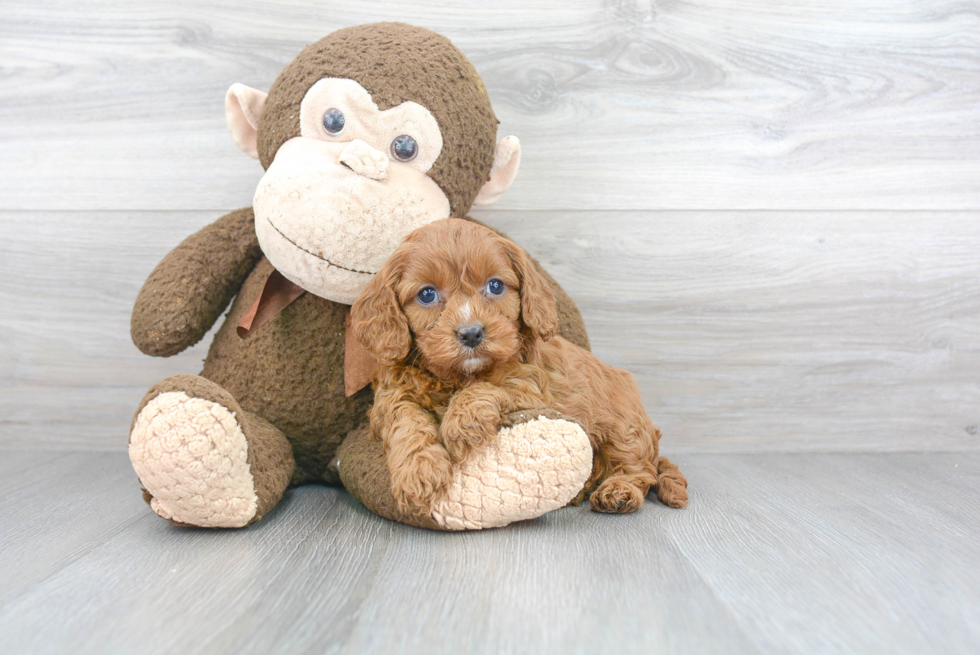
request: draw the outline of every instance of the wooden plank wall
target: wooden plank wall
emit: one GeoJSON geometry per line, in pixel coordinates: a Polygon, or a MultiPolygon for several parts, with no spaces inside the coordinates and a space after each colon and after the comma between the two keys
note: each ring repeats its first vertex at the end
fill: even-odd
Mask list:
{"type": "Polygon", "coordinates": [[[521,177],[497,205],[475,215],[507,231],[541,260],[579,302],[599,356],[636,372],[648,408],[676,452],[977,450],[980,443],[980,12],[973,0],[742,1],[562,0],[477,3],[467,10],[447,1],[328,3],[276,0],[260,3],[6,0],[0,13],[0,446],[123,449],[132,411],[148,385],[167,374],[199,370],[203,346],[166,361],[144,357],[128,341],[128,311],[145,276],[171,246],[224,212],[248,204],[262,169],[238,151],[223,124],[223,92],[236,80],[263,89],[304,45],[339,27],[378,20],[402,20],[444,32],[467,53],[485,78],[504,134],[517,134],[525,147],[521,177]]]}

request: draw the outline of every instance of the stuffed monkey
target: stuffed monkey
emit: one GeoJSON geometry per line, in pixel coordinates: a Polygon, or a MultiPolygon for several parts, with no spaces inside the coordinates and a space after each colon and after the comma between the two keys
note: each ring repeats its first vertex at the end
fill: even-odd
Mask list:
{"type": "MultiPolygon", "coordinates": [[[[431,31],[398,23],[382,23],[342,29],[307,47],[284,69],[267,94],[236,83],[226,96],[226,119],[237,145],[266,169],[249,208],[236,210],[184,240],[155,267],[138,295],[130,324],[134,342],[146,355],[171,356],[200,341],[231,301],[230,311],[211,344],[201,375],[175,375],[153,386],[139,405],[131,426],[129,452],[148,504],[156,514],[177,525],[243,528],[274,509],[288,487],[310,483],[343,484],[368,508],[387,518],[434,529],[477,529],[534,517],[570,502],[592,470],[592,450],[581,426],[545,410],[513,414],[492,447],[458,468],[449,496],[430,516],[399,511],[392,497],[380,441],[372,438],[367,427],[372,360],[346,331],[349,306],[406,234],[420,226],[445,217],[465,217],[472,205],[493,203],[510,185],[517,172],[521,149],[515,136],[496,141],[497,123],[486,89],[471,63],[449,40],[431,31]],[[487,488],[480,474],[493,468],[505,488],[487,488]]],[[[587,349],[589,343],[577,307],[546,273],[556,293],[563,337],[587,349]]]]}

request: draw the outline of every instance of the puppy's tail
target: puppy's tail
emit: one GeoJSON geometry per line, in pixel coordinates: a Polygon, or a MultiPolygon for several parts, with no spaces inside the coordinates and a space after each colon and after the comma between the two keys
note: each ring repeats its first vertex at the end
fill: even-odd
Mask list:
{"type": "Polygon", "coordinates": [[[657,496],[666,505],[676,508],[685,507],[688,499],[687,480],[678,467],[665,457],[660,456],[657,461],[657,472],[658,476],[657,489],[657,496]]]}

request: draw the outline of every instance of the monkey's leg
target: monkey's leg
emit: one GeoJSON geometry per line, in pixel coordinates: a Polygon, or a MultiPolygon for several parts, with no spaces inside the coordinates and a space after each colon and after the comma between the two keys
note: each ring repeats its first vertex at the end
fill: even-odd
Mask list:
{"type": "Polygon", "coordinates": [[[213,382],[196,375],[177,375],[165,379],[152,387],[141,403],[132,422],[129,447],[130,457],[144,490],[144,499],[158,515],[176,525],[231,528],[243,527],[261,518],[279,502],[293,474],[294,462],[291,446],[280,431],[262,418],[243,410],[229,393],[213,382]]]}
{"type": "Polygon", "coordinates": [[[592,469],[592,449],[588,436],[580,425],[551,410],[535,410],[509,413],[494,440],[455,466],[453,480],[444,499],[437,502],[431,515],[421,517],[399,510],[393,498],[381,442],[372,438],[367,427],[353,431],[340,447],[336,464],[345,487],[369,509],[384,517],[419,527],[442,530],[467,530],[500,527],[516,521],[531,519],[567,505],[581,490],[592,469]]]}

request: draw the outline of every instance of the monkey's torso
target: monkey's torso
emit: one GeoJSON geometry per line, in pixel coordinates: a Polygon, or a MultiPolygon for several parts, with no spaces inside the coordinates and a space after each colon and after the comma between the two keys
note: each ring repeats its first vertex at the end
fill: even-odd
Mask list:
{"type": "Polygon", "coordinates": [[[273,268],[264,256],[246,278],[210,348],[201,375],[215,382],[231,393],[243,408],[265,419],[281,430],[291,443],[296,463],[294,484],[318,481],[337,483],[340,479],[328,467],[339,445],[349,432],[366,422],[367,410],[373,398],[368,386],[348,398],[344,386],[345,326],[347,307],[306,292],[244,340],[235,330],[261,292],[273,268]]]}

